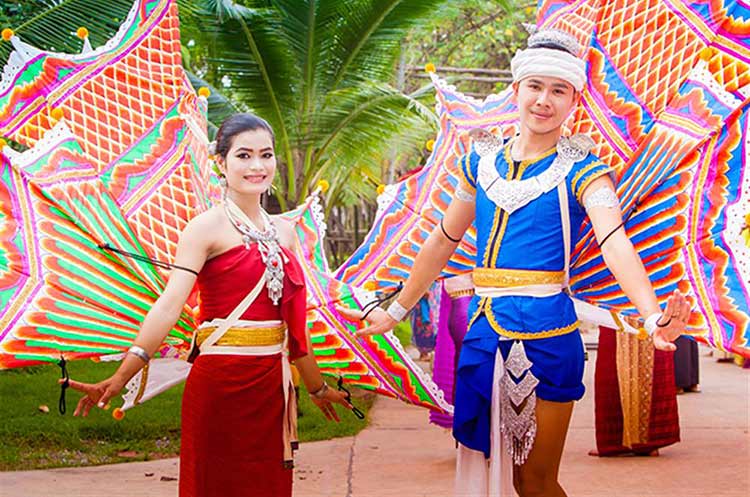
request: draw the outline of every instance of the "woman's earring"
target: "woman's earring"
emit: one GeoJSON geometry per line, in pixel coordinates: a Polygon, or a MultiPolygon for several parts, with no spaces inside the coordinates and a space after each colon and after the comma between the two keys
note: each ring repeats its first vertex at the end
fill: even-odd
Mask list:
{"type": "Polygon", "coordinates": [[[219,177],[219,184],[222,189],[222,196],[225,200],[227,197],[228,189],[228,185],[225,174],[220,174],[219,177]]]}

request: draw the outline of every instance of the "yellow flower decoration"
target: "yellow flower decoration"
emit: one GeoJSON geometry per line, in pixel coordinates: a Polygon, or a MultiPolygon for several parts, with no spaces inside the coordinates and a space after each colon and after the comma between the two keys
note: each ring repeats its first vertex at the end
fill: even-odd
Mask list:
{"type": "Polygon", "coordinates": [[[0,138],[0,152],[6,145],[7,147],[7,143],[4,139],[0,138]]]}
{"type": "Polygon", "coordinates": [[[201,97],[207,98],[210,96],[211,92],[209,88],[205,87],[201,87],[198,91],[198,95],[201,97]]]}
{"type": "Polygon", "coordinates": [[[330,185],[328,181],[323,179],[323,180],[318,181],[317,185],[320,189],[322,193],[324,193],[328,191],[330,187],[330,185]]]}
{"type": "Polygon", "coordinates": [[[80,39],[84,39],[88,37],[89,36],[89,32],[87,28],[83,27],[79,27],[76,33],[76,34],[80,39]]]}
{"type": "Polygon", "coordinates": [[[62,109],[60,108],[53,108],[50,112],[50,116],[55,120],[60,120],[64,117],[64,113],[62,109]]]}
{"type": "Polygon", "coordinates": [[[434,64],[432,63],[427,63],[425,67],[425,71],[428,73],[432,73],[436,72],[436,68],[434,64]]]}
{"type": "Polygon", "coordinates": [[[530,6],[525,9],[527,15],[530,15],[534,13],[534,7],[530,6]]]}
{"type": "Polygon", "coordinates": [[[425,147],[429,152],[432,152],[434,149],[435,144],[435,140],[433,139],[431,139],[426,142],[425,147]]]}
{"type": "Polygon", "coordinates": [[[513,35],[513,30],[509,28],[504,31],[505,36],[510,37],[514,36],[513,35]]]}
{"type": "Polygon", "coordinates": [[[385,185],[383,184],[379,184],[377,188],[377,193],[378,195],[382,195],[383,194],[385,190],[385,185]]]}
{"type": "Polygon", "coordinates": [[[4,28],[1,33],[3,40],[8,41],[12,38],[14,34],[13,30],[9,28],[4,28]]]}
{"type": "Polygon", "coordinates": [[[363,287],[365,288],[363,289],[370,291],[374,291],[376,290],[378,286],[376,282],[371,280],[365,283],[363,287]]]}
{"type": "Polygon", "coordinates": [[[648,339],[649,336],[645,328],[642,327],[638,329],[637,339],[641,340],[645,340],[648,339]]]}

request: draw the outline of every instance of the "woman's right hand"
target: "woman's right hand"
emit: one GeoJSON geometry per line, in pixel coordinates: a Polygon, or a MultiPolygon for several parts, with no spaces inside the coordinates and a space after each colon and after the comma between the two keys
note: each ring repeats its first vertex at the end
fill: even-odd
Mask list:
{"type": "MultiPolygon", "coordinates": [[[[355,336],[365,336],[377,334],[383,334],[392,330],[398,323],[381,308],[378,307],[370,312],[366,320],[367,326],[357,331],[355,336]]],[[[351,321],[361,321],[365,313],[363,311],[336,306],[338,312],[351,321]]]]}
{"type": "MultiPolygon", "coordinates": [[[[113,376],[101,382],[94,384],[84,383],[72,380],[69,380],[69,387],[81,392],[85,394],[79,401],[73,415],[76,416],[87,416],[94,405],[107,410],[110,399],[119,394],[126,383],[117,377],[117,374],[113,376]]],[[[58,383],[64,383],[65,379],[61,379],[58,383]]]]}
{"type": "Polygon", "coordinates": [[[324,398],[319,399],[314,396],[310,396],[311,401],[320,409],[328,420],[331,421],[339,422],[340,420],[333,406],[335,402],[350,410],[354,407],[346,400],[347,394],[343,392],[337,391],[327,386],[324,398]]]}

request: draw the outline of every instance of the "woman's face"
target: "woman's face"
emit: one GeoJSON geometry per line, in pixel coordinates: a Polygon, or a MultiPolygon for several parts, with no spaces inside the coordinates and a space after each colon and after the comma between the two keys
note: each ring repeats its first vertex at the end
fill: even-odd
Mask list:
{"type": "Polygon", "coordinates": [[[236,135],[233,140],[230,148],[220,168],[226,177],[228,189],[242,195],[249,194],[261,194],[268,190],[272,183],[276,169],[276,160],[273,145],[273,141],[269,132],[263,129],[245,131],[236,135]]]}
{"type": "Polygon", "coordinates": [[[541,135],[558,132],[563,123],[578,102],[578,94],[574,89],[571,84],[559,78],[543,76],[531,76],[513,85],[515,95],[517,99],[521,124],[534,134],[541,135]]]}

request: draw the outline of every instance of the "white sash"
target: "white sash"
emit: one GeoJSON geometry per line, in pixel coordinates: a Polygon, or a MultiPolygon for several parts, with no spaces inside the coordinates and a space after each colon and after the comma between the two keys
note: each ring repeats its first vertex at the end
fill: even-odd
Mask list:
{"type": "MultiPolygon", "coordinates": [[[[256,299],[266,282],[266,271],[261,276],[258,282],[251,292],[248,293],[245,297],[230,314],[203,342],[200,346],[201,353],[208,352],[221,337],[225,334],[227,330],[233,326],[256,299]]],[[[193,342],[197,341],[197,330],[193,335],[193,342]]],[[[197,345],[193,343],[193,346],[197,345]]]]}
{"type": "Polygon", "coordinates": [[[569,286],[570,256],[570,247],[571,237],[567,183],[565,179],[557,185],[557,187],[560,209],[561,222],[562,228],[564,251],[564,280],[563,289],[567,291],[569,286]]]}

